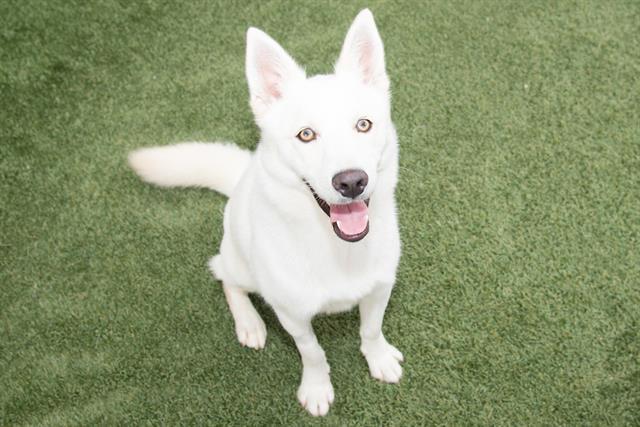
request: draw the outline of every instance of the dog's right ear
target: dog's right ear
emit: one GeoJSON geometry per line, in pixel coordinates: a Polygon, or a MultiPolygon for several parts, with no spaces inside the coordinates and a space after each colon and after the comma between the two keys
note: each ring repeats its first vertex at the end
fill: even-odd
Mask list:
{"type": "Polygon", "coordinates": [[[363,9],[356,17],[348,31],[338,60],[335,67],[336,74],[351,74],[364,83],[387,92],[389,86],[389,80],[385,71],[384,48],[372,14],[369,9],[363,9]]]}
{"type": "Polygon", "coordinates": [[[271,104],[282,97],[289,84],[294,81],[305,78],[305,72],[277,42],[260,30],[252,27],[247,30],[246,73],[250,95],[250,104],[256,118],[262,116],[271,104]]]}

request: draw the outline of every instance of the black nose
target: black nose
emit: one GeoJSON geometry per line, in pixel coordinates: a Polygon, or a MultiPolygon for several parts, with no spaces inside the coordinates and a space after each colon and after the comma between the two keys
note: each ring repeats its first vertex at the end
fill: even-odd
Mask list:
{"type": "Polygon", "coordinates": [[[361,194],[364,190],[368,183],[368,175],[363,170],[355,169],[350,169],[336,174],[332,179],[333,187],[341,194],[345,197],[354,198],[361,194]]]}

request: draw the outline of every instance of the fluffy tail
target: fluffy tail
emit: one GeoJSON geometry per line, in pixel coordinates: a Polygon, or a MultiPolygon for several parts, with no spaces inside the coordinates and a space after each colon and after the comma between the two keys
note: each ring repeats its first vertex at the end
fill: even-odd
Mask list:
{"type": "Polygon", "coordinates": [[[223,143],[201,143],[191,142],[168,146],[144,148],[136,150],[130,153],[128,158],[129,164],[132,168],[144,181],[164,187],[206,187],[229,196],[247,167],[251,158],[251,152],[240,148],[236,145],[223,143]]]}

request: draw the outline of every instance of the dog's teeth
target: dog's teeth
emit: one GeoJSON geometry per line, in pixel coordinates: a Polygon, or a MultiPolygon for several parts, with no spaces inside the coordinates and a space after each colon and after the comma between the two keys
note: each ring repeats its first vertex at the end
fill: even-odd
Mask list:
{"type": "Polygon", "coordinates": [[[342,224],[340,220],[338,220],[337,223],[338,228],[341,229],[342,229],[342,224]]]}

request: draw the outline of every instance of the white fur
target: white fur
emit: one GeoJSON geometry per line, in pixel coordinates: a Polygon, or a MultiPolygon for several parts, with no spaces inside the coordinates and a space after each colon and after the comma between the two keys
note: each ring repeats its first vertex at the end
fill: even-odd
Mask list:
{"type": "Polygon", "coordinates": [[[144,181],[164,187],[181,187],[198,186],[212,189],[229,196],[249,164],[251,153],[235,145],[218,143],[216,144],[192,142],[168,146],[138,149],[130,154],[128,159],[130,165],[144,181]]]}
{"type": "Polygon", "coordinates": [[[225,145],[186,144],[136,151],[130,157],[131,166],[147,181],[165,186],[184,185],[206,186],[231,195],[225,209],[224,233],[219,253],[208,263],[215,277],[222,281],[228,303],[235,321],[238,339],[244,346],[264,348],[266,336],[265,325],[247,296],[248,292],[257,292],[272,306],[282,325],[293,336],[304,366],[297,395],[300,402],[313,415],[325,415],[334,399],[327,361],[312,329],[311,320],[317,314],[348,310],[358,304],[361,318],[361,348],[373,377],[385,382],[397,382],[402,374],[402,354],[386,340],[381,330],[384,313],[395,279],[400,247],[394,192],[398,173],[398,152],[396,134],[390,116],[389,81],[385,71],[383,46],[370,11],[364,9],[356,18],[349,31],[333,74],[306,78],[302,70],[280,45],[264,33],[253,28],[248,30],[246,73],[250,90],[250,103],[261,131],[261,140],[253,156],[225,145]],[[348,202],[332,187],[331,179],[338,172],[351,168],[363,169],[370,178],[363,196],[369,199],[369,234],[360,242],[350,243],[337,237],[326,214],[320,209],[303,180],[311,184],[319,196],[331,204],[348,202]],[[305,126],[316,130],[317,139],[309,143],[301,143],[295,136],[305,126]],[[374,124],[368,133],[358,133],[354,126],[360,118],[368,118],[374,124]]]}

